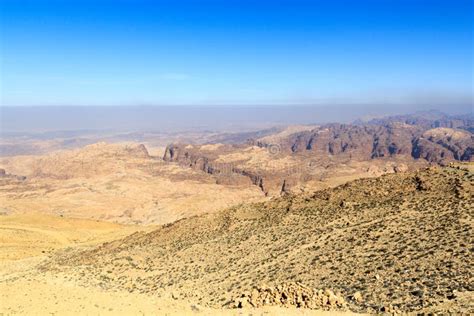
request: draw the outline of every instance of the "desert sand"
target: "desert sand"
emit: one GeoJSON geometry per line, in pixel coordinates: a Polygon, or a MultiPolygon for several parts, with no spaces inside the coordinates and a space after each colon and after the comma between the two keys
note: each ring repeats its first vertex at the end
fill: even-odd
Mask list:
{"type": "Polygon", "coordinates": [[[225,210],[184,219],[162,226],[128,225],[40,214],[26,215],[2,215],[0,224],[2,240],[8,247],[2,248],[1,293],[1,312],[5,314],[126,314],[281,315],[311,315],[388,312],[393,313],[469,313],[474,311],[471,264],[474,260],[468,248],[473,236],[472,163],[441,168],[435,167],[417,172],[385,175],[379,178],[356,180],[343,185],[310,194],[290,195],[264,202],[234,206],[225,210]]]}

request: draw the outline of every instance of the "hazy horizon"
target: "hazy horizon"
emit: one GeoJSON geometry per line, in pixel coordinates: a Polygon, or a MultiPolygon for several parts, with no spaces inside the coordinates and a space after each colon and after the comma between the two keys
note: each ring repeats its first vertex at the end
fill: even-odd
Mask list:
{"type": "Polygon", "coordinates": [[[409,114],[425,111],[437,111],[451,115],[472,114],[472,105],[462,105],[446,107],[402,105],[394,106],[368,105],[332,105],[324,106],[306,106],[302,105],[286,106],[206,106],[69,106],[65,107],[57,106],[42,106],[0,107],[0,119],[2,127],[2,133],[11,132],[40,132],[78,130],[119,131],[142,131],[175,132],[196,130],[225,131],[255,130],[284,125],[305,124],[321,124],[333,122],[349,123],[359,119],[367,119],[392,115],[409,114]]]}

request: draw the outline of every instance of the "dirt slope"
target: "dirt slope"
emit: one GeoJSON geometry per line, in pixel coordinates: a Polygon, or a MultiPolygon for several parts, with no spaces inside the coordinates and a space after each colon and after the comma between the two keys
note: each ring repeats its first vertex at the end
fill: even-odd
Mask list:
{"type": "Polygon", "coordinates": [[[319,289],[330,288],[344,297],[352,311],[376,312],[386,310],[456,312],[474,312],[473,299],[472,247],[474,232],[473,227],[474,203],[472,197],[473,174],[471,166],[433,168],[414,173],[384,175],[380,178],[357,180],[333,189],[329,189],[309,195],[289,196],[262,203],[234,207],[222,212],[181,220],[148,233],[138,233],[87,251],[68,251],[41,266],[41,271],[60,277],[77,279],[78,284],[162,296],[170,295],[211,307],[234,307],[237,299],[257,286],[274,287],[287,282],[296,282],[319,289]]]}

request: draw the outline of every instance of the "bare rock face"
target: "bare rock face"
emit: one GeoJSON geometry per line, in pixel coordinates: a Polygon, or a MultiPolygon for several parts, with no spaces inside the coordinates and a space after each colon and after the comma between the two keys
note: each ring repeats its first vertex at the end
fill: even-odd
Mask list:
{"type": "MultiPolygon", "coordinates": [[[[474,154],[474,136],[468,130],[443,127],[425,130],[425,124],[413,125],[397,122],[390,122],[383,125],[377,125],[371,124],[361,125],[330,124],[311,130],[292,135],[282,143],[282,149],[297,154],[310,153],[315,156],[344,156],[358,160],[369,160],[374,158],[393,157],[398,155],[411,156],[416,159],[425,159],[430,162],[439,163],[456,160],[461,161],[472,161],[474,154]]],[[[443,125],[455,126],[462,125],[447,123],[443,125]]]]}
{"type": "Polygon", "coordinates": [[[422,134],[419,138],[415,140],[412,154],[414,158],[422,158],[432,162],[441,163],[445,161],[459,160],[460,161],[472,161],[474,157],[474,136],[470,133],[466,131],[450,129],[451,128],[434,128],[436,129],[431,129],[422,134]]]}
{"type": "Polygon", "coordinates": [[[340,124],[331,124],[309,132],[305,132],[292,136],[295,138],[291,142],[291,151],[295,153],[300,153],[306,151],[311,151],[316,155],[331,155],[335,156],[345,154],[351,155],[351,157],[362,159],[370,159],[372,155],[371,153],[374,141],[372,136],[373,132],[365,129],[364,127],[340,124]]]}
{"type": "Polygon", "coordinates": [[[422,138],[415,140],[412,155],[415,159],[424,159],[430,162],[439,163],[443,164],[444,161],[450,161],[454,160],[454,154],[446,148],[441,145],[437,144],[425,139],[422,138]]]}
{"type": "Polygon", "coordinates": [[[234,184],[248,182],[260,188],[265,195],[284,195],[294,189],[297,190],[299,184],[323,180],[326,174],[333,172],[332,166],[349,162],[371,162],[376,159],[395,162],[392,166],[388,167],[375,163],[366,171],[374,177],[387,173],[408,171],[414,164],[420,165],[429,163],[445,165],[453,161],[474,161],[474,136],[469,130],[474,124],[474,120],[449,117],[438,113],[428,115],[398,116],[363,123],[347,124],[328,124],[321,126],[313,126],[248,141],[244,144],[221,145],[210,151],[206,146],[174,144],[168,146],[163,157],[164,161],[173,162],[220,177],[218,183],[234,184]],[[256,159],[252,148],[257,148],[268,154],[266,158],[256,159]],[[227,165],[223,164],[221,157],[234,157],[227,165]]]}
{"type": "Polygon", "coordinates": [[[164,161],[169,161],[167,162],[175,161],[179,149],[178,145],[173,144],[166,146],[165,152],[163,158],[164,161]]]}
{"type": "Polygon", "coordinates": [[[336,294],[332,291],[328,289],[324,290],[311,288],[298,283],[290,282],[288,283],[284,283],[275,287],[270,287],[264,286],[255,288],[250,292],[245,292],[234,300],[234,307],[238,308],[249,307],[276,306],[292,307],[315,309],[327,308],[332,309],[341,308],[345,306],[346,302],[342,294],[338,293],[336,294]]]}
{"type": "Polygon", "coordinates": [[[166,147],[165,152],[163,158],[164,161],[172,162],[176,162],[194,169],[206,172],[207,173],[213,174],[218,172],[218,170],[209,164],[209,159],[202,154],[195,150],[190,146],[171,144],[166,147]]]}
{"type": "Polygon", "coordinates": [[[412,140],[420,131],[419,129],[401,124],[395,123],[380,127],[374,134],[372,153],[372,158],[396,156],[397,155],[410,155],[412,150],[412,140]]]}
{"type": "Polygon", "coordinates": [[[289,190],[288,185],[286,180],[283,180],[282,187],[281,185],[280,195],[285,195],[289,194],[289,190]]]}
{"type": "MultiPolygon", "coordinates": [[[[216,154],[222,153],[218,151],[214,153],[201,152],[199,147],[196,148],[190,145],[172,144],[166,147],[163,160],[169,162],[174,162],[184,166],[210,174],[218,177],[220,183],[237,184],[250,181],[254,185],[258,186],[263,193],[267,194],[266,188],[264,186],[264,180],[262,176],[250,170],[246,170],[236,167],[232,164],[221,163],[215,162],[216,154]]],[[[230,146],[231,150],[234,149],[238,151],[239,147],[230,146]]],[[[223,153],[230,148],[223,148],[222,151],[223,153]]]]}
{"type": "Polygon", "coordinates": [[[361,160],[398,155],[410,155],[411,151],[411,141],[415,134],[421,132],[414,128],[403,126],[399,124],[393,124],[385,126],[367,126],[340,124],[329,124],[311,131],[299,133],[291,136],[284,145],[289,146],[293,153],[301,153],[308,151],[315,155],[328,155],[335,156],[346,155],[351,158],[361,160]]]}

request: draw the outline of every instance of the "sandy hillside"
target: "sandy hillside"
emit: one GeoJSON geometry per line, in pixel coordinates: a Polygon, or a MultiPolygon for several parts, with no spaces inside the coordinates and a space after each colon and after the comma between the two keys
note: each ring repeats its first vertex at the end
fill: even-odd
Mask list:
{"type": "Polygon", "coordinates": [[[59,278],[53,273],[38,274],[35,267],[43,261],[54,256],[57,251],[65,252],[88,248],[106,241],[113,240],[138,231],[150,231],[154,227],[128,226],[104,222],[48,216],[43,214],[33,214],[31,215],[13,215],[0,217],[0,239],[2,243],[0,254],[1,259],[0,274],[0,314],[5,315],[165,315],[277,315],[283,314],[289,315],[351,315],[347,312],[334,314],[329,312],[300,310],[293,308],[266,307],[258,309],[228,310],[207,308],[187,300],[177,300],[171,296],[161,297],[144,293],[134,293],[124,290],[111,291],[95,286],[79,286],[74,277],[59,278]]]}
{"type": "Polygon", "coordinates": [[[341,186],[307,195],[289,196],[264,203],[235,207],[219,213],[185,219],[148,233],[141,233],[102,245],[91,250],[73,250],[59,253],[39,266],[38,275],[47,275],[59,280],[73,279],[78,285],[164,297],[171,296],[203,306],[215,308],[229,308],[240,306],[292,305],[364,312],[395,311],[412,312],[428,311],[465,313],[474,311],[471,264],[474,259],[469,247],[473,242],[472,166],[460,167],[433,168],[414,173],[388,175],[375,179],[357,180],[341,186]],[[284,290],[287,283],[298,282],[290,290],[284,290]]]}

